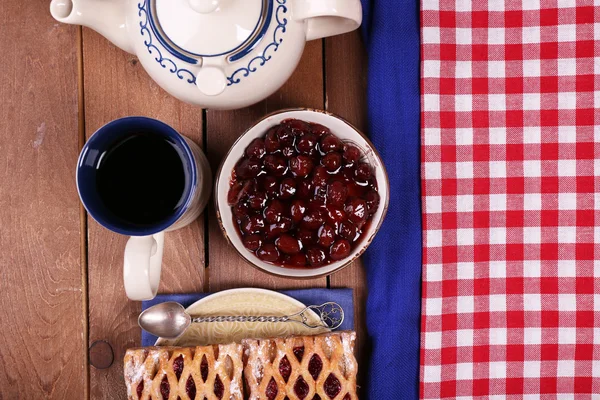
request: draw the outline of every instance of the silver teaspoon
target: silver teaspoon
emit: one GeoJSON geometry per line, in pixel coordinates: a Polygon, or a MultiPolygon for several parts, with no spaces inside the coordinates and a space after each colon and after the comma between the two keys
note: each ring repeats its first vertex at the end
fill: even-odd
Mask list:
{"type": "Polygon", "coordinates": [[[244,315],[234,316],[217,316],[193,317],[187,313],[182,305],[176,302],[165,302],[153,306],[142,312],[138,319],[139,326],[150,334],[167,339],[175,339],[182,335],[191,323],[234,322],[292,322],[299,323],[310,329],[323,328],[334,330],[342,325],[344,318],[344,312],[341,306],[334,302],[329,302],[319,305],[311,305],[294,314],[283,316],[248,316],[244,315]],[[310,309],[319,316],[320,322],[312,324],[307,314],[310,309]]]}

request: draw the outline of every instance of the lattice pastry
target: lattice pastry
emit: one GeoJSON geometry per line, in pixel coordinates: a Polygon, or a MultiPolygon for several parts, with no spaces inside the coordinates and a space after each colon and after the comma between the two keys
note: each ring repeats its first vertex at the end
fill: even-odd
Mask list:
{"type": "Polygon", "coordinates": [[[237,344],[185,348],[169,347],[153,347],[127,350],[124,360],[124,374],[127,387],[128,399],[133,400],[191,400],[195,399],[208,400],[242,400],[242,346],[237,344]]]}
{"type": "Polygon", "coordinates": [[[357,363],[353,353],[355,338],[355,332],[342,332],[315,336],[298,337],[261,340],[244,340],[242,343],[244,347],[245,368],[244,373],[247,385],[246,392],[251,400],[357,400],[356,385],[357,363]]]}

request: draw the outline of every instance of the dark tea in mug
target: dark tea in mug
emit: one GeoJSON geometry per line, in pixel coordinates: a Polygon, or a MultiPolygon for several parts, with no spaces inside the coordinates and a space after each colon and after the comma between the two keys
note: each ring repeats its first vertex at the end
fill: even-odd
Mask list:
{"type": "Polygon", "coordinates": [[[169,126],[157,120],[143,117],[126,117],[106,124],[90,137],[81,152],[77,170],[77,184],[80,197],[89,214],[104,227],[118,233],[131,236],[147,236],[173,228],[184,226],[197,216],[206,203],[210,189],[210,179],[200,178],[210,169],[198,146],[181,135],[169,126]],[[203,186],[198,190],[198,182],[203,186]]]}
{"type": "Polygon", "coordinates": [[[129,224],[142,227],[158,224],[172,216],[177,208],[185,201],[186,175],[184,165],[184,156],[172,140],[162,135],[140,132],[142,133],[127,133],[124,138],[111,145],[101,157],[97,166],[96,189],[100,198],[107,210],[117,218],[129,224]]]}

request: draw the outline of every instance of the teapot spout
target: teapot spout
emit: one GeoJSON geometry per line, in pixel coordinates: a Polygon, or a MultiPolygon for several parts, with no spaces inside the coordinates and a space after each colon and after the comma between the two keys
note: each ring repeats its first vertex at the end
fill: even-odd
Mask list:
{"type": "Polygon", "coordinates": [[[118,0],[52,0],[50,6],[50,10],[53,17],[60,22],[70,24],[82,25],[90,28],[96,31],[120,48],[130,53],[134,52],[130,38],[127,31],[126,16],[126,1],[118,0]]]}

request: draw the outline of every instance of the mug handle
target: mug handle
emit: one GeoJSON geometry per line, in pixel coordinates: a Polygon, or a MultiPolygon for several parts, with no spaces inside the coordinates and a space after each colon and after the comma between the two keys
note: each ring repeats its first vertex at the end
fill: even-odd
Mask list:
{"type": "Polygon", "coordinates": [[[293,4],[293,15],[295,20],[305,20],[307,24],[306,39],[308,41],[350,32],[358,28],[362,22],[362,8],[360,0],[295,0],[293,4]]]}
{"type": "Polygon", "coordinates": [[[149,300],[154,298],[157,294],[161,272],[161,268],[164,246],[164,231],[151,236],[131,237],[127,243],[124,254],[124,267],[123,274],[125,290],[128,298],[135,301],[149,300]]]}

